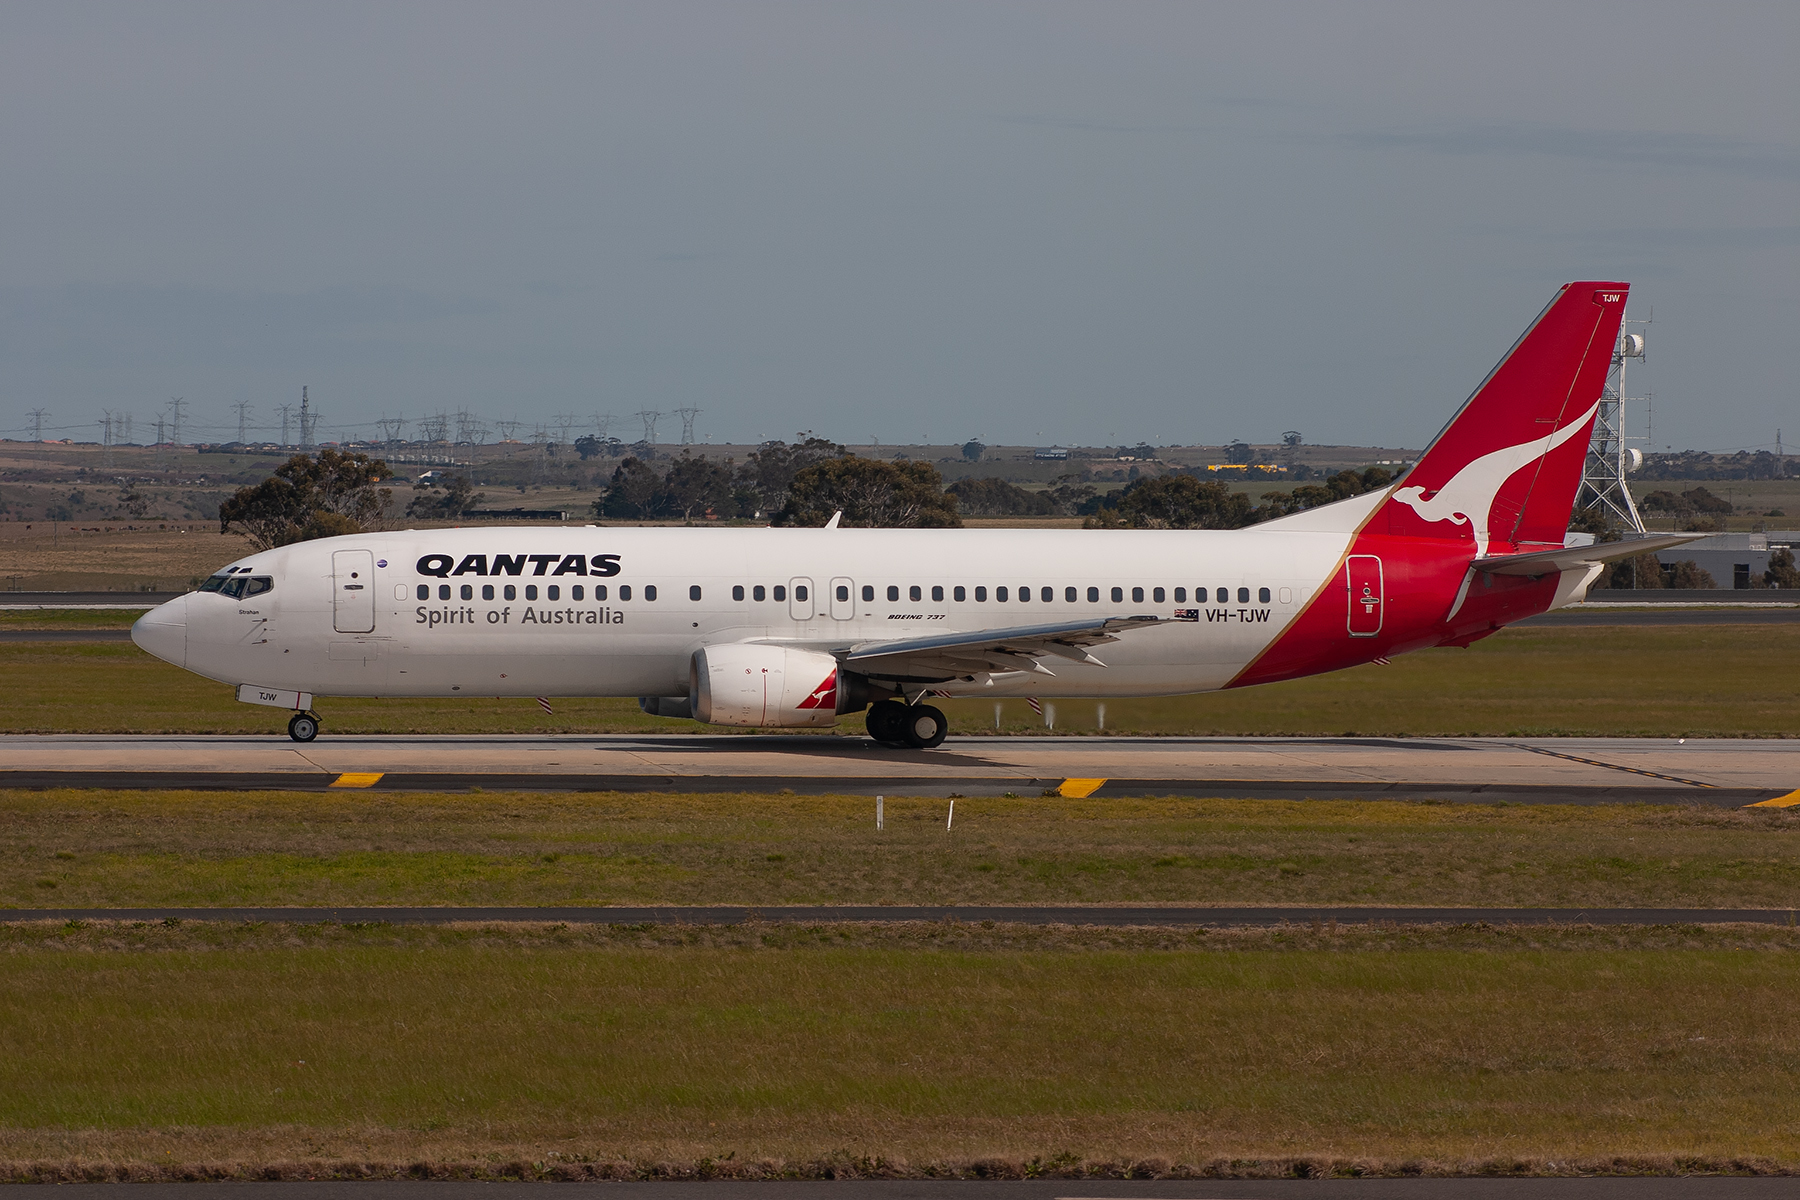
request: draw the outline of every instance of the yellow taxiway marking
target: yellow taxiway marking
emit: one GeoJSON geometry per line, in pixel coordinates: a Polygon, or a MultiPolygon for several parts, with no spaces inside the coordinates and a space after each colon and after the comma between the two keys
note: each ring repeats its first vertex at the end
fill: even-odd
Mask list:
{"type": "Polygon", "coordinates": [[[1106,779],[1082,779],[1070,778],[1063,781],[1059,788],[1059,794],[1066,798],[1085,798],[1091,795],[1106,783],[1106,779]]]}
{"type": "Polygon", "coordinates": [[[1775,807],[1782,808],[1800,806],[1800,789],[1783,795],[1748,805],[1746,807],[1775,807]]]}
{"type": "Polygon", "coordinates": [[[386,772],[352,772],[340,774],[329,786],[347,788],[364,788],[371,787],[383,777],[386,772]]]}

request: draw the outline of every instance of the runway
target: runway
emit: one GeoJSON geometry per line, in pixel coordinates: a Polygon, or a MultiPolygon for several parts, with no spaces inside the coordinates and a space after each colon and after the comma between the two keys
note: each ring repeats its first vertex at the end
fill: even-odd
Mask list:
{"type": "Polygon", "coordinates": [[[1699,909],[1331,907],[985,906],[823,906],[341,907],[118,908],[0,909],[0,921],[242,922],[316,924],[388,924],[539,923],[631,925],[739,925],[757,922],[806,924],[933,922],[1087,926],[1091,927],[1262,928],[1295,925],[1406,925],[1655,926],[1736,923],[1793,926],[1798,918],[1792,909],[1699,909]]]}
{"type": "Polygon", "coordinates": [[[1146,795],[1265,798],[1436,798],[1490,802],[1747,804],[1800,805],[1800,740],[1334,738],[956,737],[933,751],[883,749],[865,737],[825,735],[326,736],[304,746],[281,736],[0,735],[0,786],[26,787],[468,791],[473,790],[724,792],[937,796],[1146,795]]]}

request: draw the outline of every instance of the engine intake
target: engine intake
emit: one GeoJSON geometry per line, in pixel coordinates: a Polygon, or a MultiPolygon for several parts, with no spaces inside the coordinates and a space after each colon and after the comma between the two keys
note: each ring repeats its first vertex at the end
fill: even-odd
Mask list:
{"type": "Polygon", "coordinates": [[[820,727],[833,725],[840,710],[841,679],[836,659],[829,654],[769,645],[734,644],[707,646],[696,652],[691,662],[689,693],[695,718],[709,724],[756,727],[820,727]]]}

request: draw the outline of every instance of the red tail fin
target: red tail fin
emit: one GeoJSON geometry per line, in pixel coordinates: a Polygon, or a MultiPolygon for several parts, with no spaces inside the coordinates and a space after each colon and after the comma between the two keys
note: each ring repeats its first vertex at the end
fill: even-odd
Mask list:
{"type": "Polygon", "coordinates": [[[1535,547],[1563,544],[1593,424],[1625,310],[1628,284],[1585,281],[1564,286],[1405,476],[1374,524],[1394,534],[1472,541],[1475,557],[1487,553],[1490,542],[1535,547]]]}

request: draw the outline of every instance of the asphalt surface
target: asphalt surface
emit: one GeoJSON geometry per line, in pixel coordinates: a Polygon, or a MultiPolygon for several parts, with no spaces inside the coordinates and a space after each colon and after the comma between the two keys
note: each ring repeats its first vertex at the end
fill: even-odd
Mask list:
{"type": "Polygon", "coordinates": [[[1283,799],[1384,798],[1529,803],[1676,803],[1733,806],[1771,801],[1800,805],[1800,739],[1239,738],[1068,736],[956,737],[932,751],[881,748],[864,736],[641,734],[637,735],[328,736],[302,745],[283,736],[151,735],[0,735],[0,786],[235,790],[516,791],[629,791],[944,796],[1193,796],[1283,799]]]}
{"type": "Polygon", "coordinates": [[[1471,924],[1553,926],[1570,925],[1649,926],[1742,923],[1793,926],[1799,919],[1793,909],[1299,907],[1005,906],[823,906],[380,907],[376,906],[65,909],[0,909],[0,919],[8,922],[92,920],[446,925],[475,922],[635,925],[737,925],[754,922],[801,924],[938,922],[1115,927],[1240,928],[1326,923],[1424,925],[1471,924]]]}
{"type": "Polygon", "coordinates": [[[965,1181],[859,1180],[828,1181],[704,1182],[674,1181],[534,1184],[437,1181],[363,1181],[353,1182],[60,1184],[53,1191],[58,1200],[197,1200],[379,1200],[394,1196],[435,1200],[517,1200],[522,1190],[563,1200],[1493,1200],[1789,1200],[1800,1195],[1800,1179],[1723,1176],[1639,1178],[1425,1178],[1215,1181],[1091,1180],[965,1181]]]}

